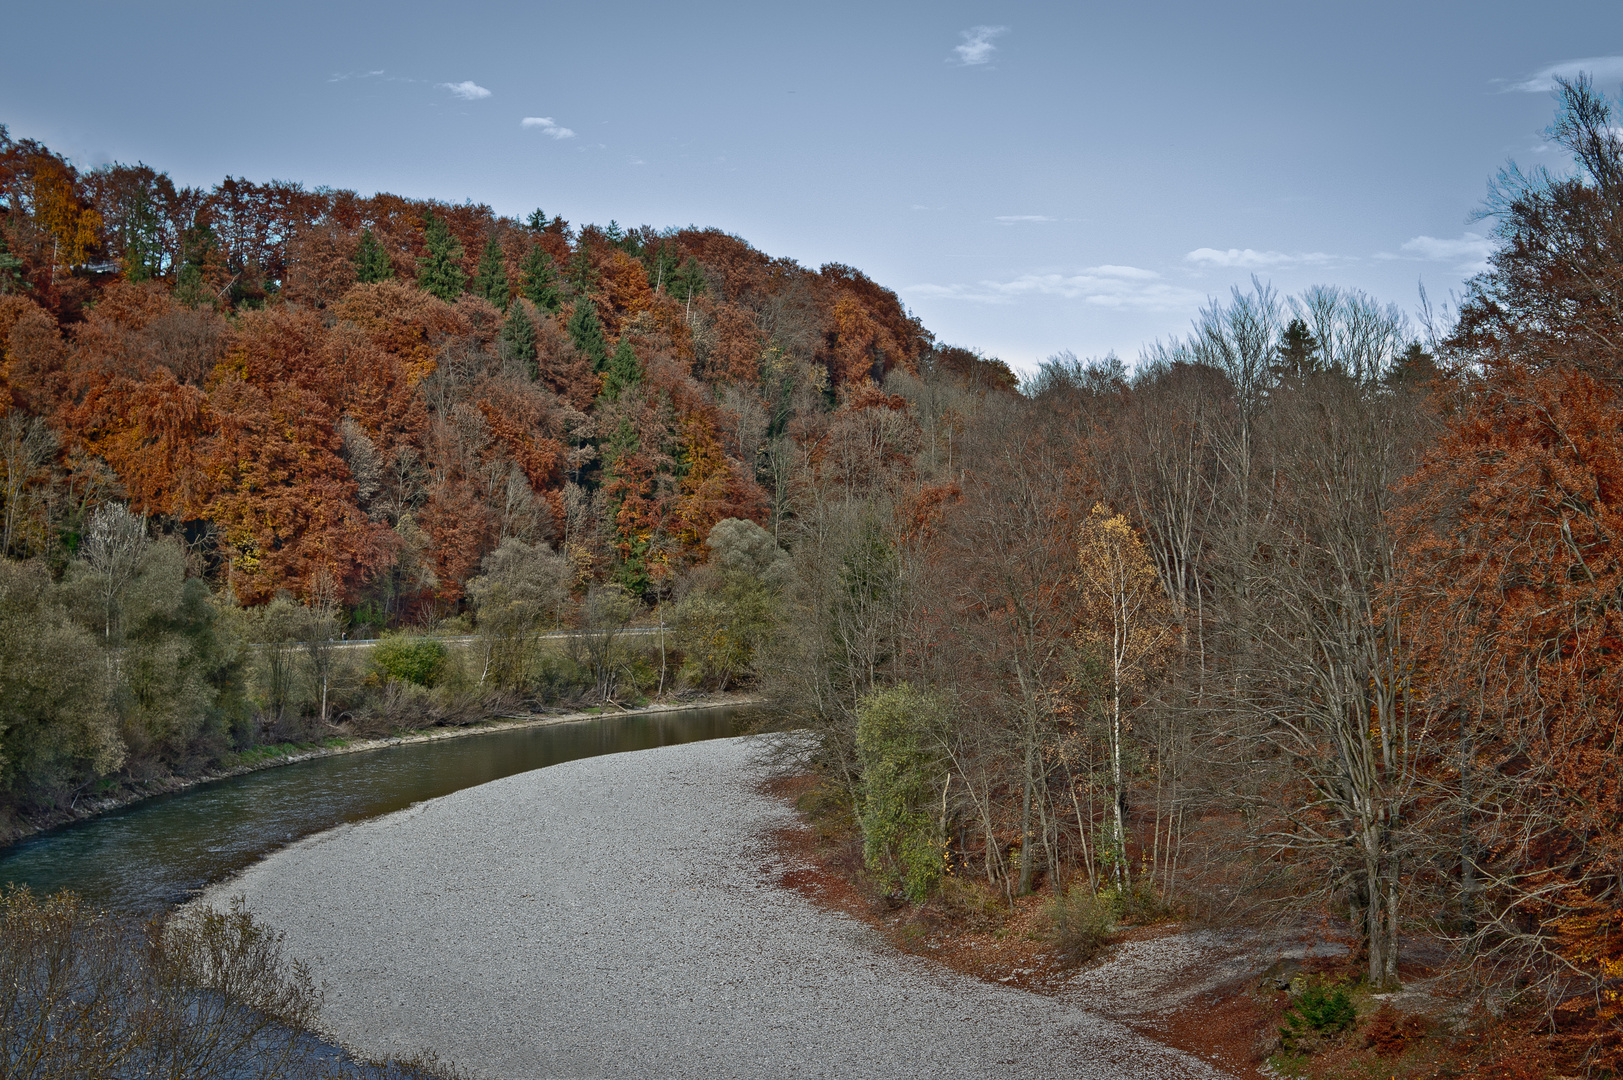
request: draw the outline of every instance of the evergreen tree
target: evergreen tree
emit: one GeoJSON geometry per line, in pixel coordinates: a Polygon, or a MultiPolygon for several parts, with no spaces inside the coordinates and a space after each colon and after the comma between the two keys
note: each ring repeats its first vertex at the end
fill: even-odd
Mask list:
{"type": "Polygon", "coordinates": [[[526,229],[536,233],[544,231],[548,226],[548,216],[538,207],[529,216],[525,224],[526,229]]]}
{"type": "Polygon", "coordinates": [[[31,289],[31,285],[20,272],[24,264],[23,260],[11,254],[4,236],[0,234],[0,295],[31,289]]]}
{"type": "Polygon", "coordinates": [[[608,359],[607,344],[595,306],[587,297],[576,300],[568,326],[568,331],[578,351],[591,360],[595,372],[603,372],[608,359]]]}
{"type": "Polygon", "coordinates": [[[550,313],[555,313],[561,308],[561,299],[557,285],[557,278],[551,255],[537,245],[531,248],[522,265],[523,283],[523,292],[538,309],[550,313]]]}
{"type": "Polygon", "coordinates": [[[363,231],[354,261],[358,283],[365,284],[376,283],[393,279],[394,272],[386,253],[369,228],[363,231]]]}
{"type": "Polygon", "coordinates": [[[668,291],[673,281],[678,267],[678,261],[672,246],[663,240],[657,244],[643,249],[642,258],[648,279],[655,292],[668,291]]]}
{"type": "Polygon", "coordinates": [[[639,383],[642,377],[642,366],[635,354],[627,336],[622,335],[614,353],[608,362],[602,376],[603,395],[611,399],[617,399],[623,390],[639,383]]]}
{"type": "Polygon", "coordinates": [[[452,301],[462,292],[467,281],[467,275],[460,263],[465,251],[460,242],[451,234],[447,221],[430,211],[424,221],[424,240],[427,254],[418,260],[418,287],[446,301],[452,301]]]}
{"type": "Polygon", "coordinates": [[[686,304],[705,292],[705,280],[702,268],[694,257],[689,256],[670,279],[669,293],[686,304]]]}
{"type": "Polygon", "coordinates": [[[596,291],[599,279],[597,272],[593,266],[586,245],[583,241],[577,248],[570,262],[566,277],[576,296],[586,297],[596,291]]]}
{"type": "Polygon", "coordinates": [[[1276,371],[1282,377],[1304,377],[1318,367],[1320,344],[1301,318],[1293,318],[1287,326],[1276,349],[1277,356],[1276,371]]]}
{"type": "Polygon", "coordinates": [[[493,232],[485,246],[471,290],[474,294],[485,298],[500,310],[506,312],[509,302],[509,286],[506,274],[504,257],[496,236],[493,232]]]}
{"type": "Polygon", "coordinates": [[[535,326],[521,304],[515,304],[511,308],[499,336],[499,340],[504,356],[522,361],[530,379],[538,379],[539,372],[537,362],[537,340],[535,326]]]}

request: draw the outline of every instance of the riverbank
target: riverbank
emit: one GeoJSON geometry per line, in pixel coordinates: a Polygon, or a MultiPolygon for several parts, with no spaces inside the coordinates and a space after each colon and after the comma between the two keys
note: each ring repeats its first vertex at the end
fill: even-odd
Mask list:
{"type": "Polygon", "coordinates": [[[1227,1074],[1077,1004],[971,978],[890,948],[876,932],[779,884],[799,868],[777,855],[774,831],[796,826],[793,808],[760,790],[769,740],[758,737],[716,740],[580,760],[501,779],[292,844],[204,895],[218,906],[241,894],[257,917],[286,934],[286,945],[328,989],[318,1025],[334,1039],[370,1056],[432,1050],[476,1076],[914,1076],[1219,1078],[1227,1074]]]}
{"type": "Polygon", "coordinates": [[[103,793],[76,798],[69,806],[0,823],[0,851],[32,835],[119,810],[151,798],[180,792],[224,779],[325,757],[361,753],[409,744],[457,739],[523,728],[581,723],[609,716],[652,714],[697,709],[752,706],[766,703],[758,694],[698,694],[678,700],[667,699],[636,708],[602,706],[579,710],[504,715],[465,725],[413,729],[382,737],[333,737],[318,743],[294,744],[271,744],[239,754],[227,765],[189,776],[168,775],[147,780],[130,780],[103,793]]]}

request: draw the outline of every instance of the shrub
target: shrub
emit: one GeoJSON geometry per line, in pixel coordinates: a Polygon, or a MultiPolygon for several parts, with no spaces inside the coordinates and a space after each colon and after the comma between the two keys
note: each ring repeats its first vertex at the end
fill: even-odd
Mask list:
{"type": "Polygon", "coordinates": [[[1351,1026],[1357,1018],[1356,1008],[1345,987],[1326,988],[1323,984],[1315,981],[1307,984],[1284,1015],[1285,1026],[1280,1028],[1281,1044],[1288,1049],[1301,1049],[1316,1036],[1324,1036],[1336,1034],[1351,1026]]]}
{"type": "Polygon", "coordinates": [[[371,651],[371,661],[374,667],[390,678],[428,688],[436,686],[446,671],[448,651],[443,642],[426,636],[402,633],[385,635],[371,651]]]}
{"type": "Polygon", "coordinates": [[[934,816],[944,770],[930,730],[947,708],[939,696],[902,683],[888,690],[872,692],[859,700],[855,746],[862,768],[860,815],[866,866],[887,886],[899,882],[905,895],[915,902],[923,900],[937,885],[946,866],[941,824],[934,816]]]}
{"type": "Polygon", "coordinates": [[[1056,896],[1047,904],[1044,913],[1048,926],[1047,938],[1051,947],[1065,961],[1072,964],[1084,963],[1096,956],[1107,942],[1114,921],[1108,906],[1082,886],[1076,886],[1063,896],[1056,896]]]}

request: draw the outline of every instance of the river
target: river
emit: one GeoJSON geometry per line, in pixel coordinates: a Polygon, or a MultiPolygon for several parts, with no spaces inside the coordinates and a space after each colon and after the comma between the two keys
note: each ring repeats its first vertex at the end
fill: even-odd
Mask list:
{"type": "Polygon", "coordinates": [[[145,800],[109,814],[37,835],[0,851],[0,882],[24,884],[41,894],[67,888],[108,909],[146,916],[184,901],[295,840],[335,826],[371,818],[496,779],[575,759],[731,736],[739,730],[748,710],[731,707],[606,716],[581,722],[507,729],[457,739],[405,744],[366,752],[324,757],[213,782],[186,791],[145,800]]]}

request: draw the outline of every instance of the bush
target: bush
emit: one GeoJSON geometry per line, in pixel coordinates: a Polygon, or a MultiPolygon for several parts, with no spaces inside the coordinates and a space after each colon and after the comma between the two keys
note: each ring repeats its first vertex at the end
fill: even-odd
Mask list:
{"type": "Polygon", "coordinates": [[[1108,906],[1083,886],[1075,886],[1067,894],[1050,899],[1044,912],[1048,927],[1047,937],[1051,947],[1067,963],[1080,964],[1092,959],[1107,943],[1114,921],[1108,906]]]}
{"type": "Polygon", "coordinates": [[[1322,983],[1314,981],[1307,984],[1284,1015],[1285,1026],[1280,1028],[1281,1045],[1288,1049],[1304,1049],[1318,1037],[1336,1034],[1351,1026],[1357,1018],[1356,1008],[1345,987],[1326,988],[1322,983]]]}
{"type": "Polygon", "coordinates": [[[888,690],[870,693],[860,700],[857,711],[856,750],[862,769],[860,816],[866,865],[886,887],[899,882],[905,895],[916,903],[926,898],[937,886],[946,865],[946,849],[942,839],[942,824],[934,815],[945,771],[931,731],[947,709],[941,696],[902,683],[888,690]]]}
{"type": "Polygon", "coordinates": [[[447,669],[448,650],[442,641],[421,635],[401,633],[385,635],[371,651],[371,661],[374,667],[389,678],[427,688],[437,685],[447,669]]]}
{"type": "Polygon", "coordinates": [[[127,1078],[178,1075],[252,1078],[319,1077],[335,1080],[406,1080],[449,1072],[432,1064],[370,1064],[334,1060],[331,1052],[305,1035],[321,1000],[305,968],[283,957],[281,936],[256,923],[237,900],[225,913],[205,908],[165,922],[135,923],[95,910],[67,892],[39,898],[24,888],[0,890],[0,1075],[52,1080],[84,1077],[127,1078]]]}

